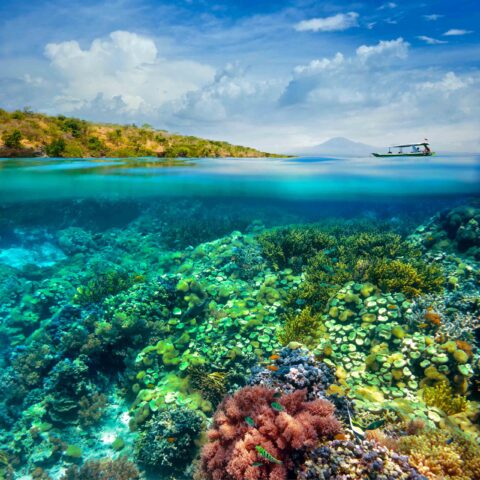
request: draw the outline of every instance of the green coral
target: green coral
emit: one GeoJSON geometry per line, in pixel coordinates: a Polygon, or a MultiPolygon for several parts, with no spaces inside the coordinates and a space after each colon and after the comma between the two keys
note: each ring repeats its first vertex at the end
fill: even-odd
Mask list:
{"type": "Polygon", "coordinates": [[[283,346],[287,345],[293,341],[302,343],[306,345],[313,343],[316,338],[321,334],[324,329],[319,315],[312,313],[312,309],[309,307],[305,307],[299,314],[287,315],[285,318],[285,322],[278,335],[278,339],[283,346]]]}
{"type": "Polygon", "coordinates": [[[377,285],[384,291],[397,292],[401,292],[410,297],[418,296],[423,293],[429,293],[441,291],[444,281],[441,269],[434,265],[429,265],[418,261],[414,264],[405,262],[401,260],[390,260],[383,259],[376,263],[368,273],[369,281],[377,285]]]}
{"type": "Polygon", "coordinates": [[[348,235],[340,234],[335,238],[335,243],[306,259],[305,272],[305,280],[297,292],[293,294],[289,302],[292,306],[299,300],[311,306],[318,311],[322,310],[330,298],[348,281],[366,282],[374,284],[386,292],[400,292],[410,297],[425,293],[437,292],[441,290],[444,282],[444,275],[438,266],[428,264],[422,260],[420,252],[399,235],[391,232],[363,232],[359,231],[348,235]]]}
{"type": "Polygon", "coordinates": [[[292,226],[266,231],[257,238],[262,248],[263,254],[272,264],[275,269],[282,269],[288,266],[298,272],[308,259],[319,251],[327,248],[331,248],[335,243],[335,238],[323,232],[314,226],[292,226]]]}
{"type": "Polygon", "coordinates": [[[123,271],[117,270],[111,270],[98,274],[88,281],[86,285],[78,287],[76,295],[74,297],[73,301],[80,305],[85,305],[100,302],[107,297],[118,293],[131,287],[135,281],[135,277],[123,271]]]}

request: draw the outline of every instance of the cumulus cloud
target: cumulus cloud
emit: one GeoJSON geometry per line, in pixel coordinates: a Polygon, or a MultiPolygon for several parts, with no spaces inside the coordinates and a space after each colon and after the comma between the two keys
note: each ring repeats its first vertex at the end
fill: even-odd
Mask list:
{"type": "MultiPolygon", "coordinates": [[[[480,93],[480,72],[465,74],[452,71],[406,68],[408,57],[408,45],[402,38],[371,45],[361,45],[351,57],[338,53],[331,57],[316,59],[293,68],[292,77],[279,100],[279,105],[292,122],[309,117],[309,131],[321,132],[324,137],[343,136],[361,138],[368,143],[374,144],[386,141],[380,136],[392,133],[392,138],[385,143],[397,141],[399,136],[412,137],[425,135],[436,140],[436,145],[445,141],[443,148],[450,148],[447,142],[454,137],[446,133],[453,123],[458,126],[455,130],[465,145],[472,145],[473,133],[480,117],[480,106],[475,99],[480,93]],[[392,68],[391,62],[395,63],[396,68],[392,68]]],[[[312,144],[318,143],[312,134],[312,144]]]]}
{"type": "Polygon", "coordinates": [[[276,81],[268,80],[256,80],[249,78],[244,70],[237,64],[229,64],[224,68],[219,70],[211,82],[200,89],[193,90],[188,92],[180,98],[165,105],[160,111],[163,116],[168,118],[172,125],[186,125],[202,123],[218,125],[218,122],[231,121],[247,118],[251,115],[258,119],[261,114],[262,108],[266,113],[270,109],[265,107],[274,103],[279,91],[279,86],[276,81]]]}
{"type": "Polygon", "coordinates": [[[303,20],[295,25],[295,29],[298,31],[312,31],[316,32],[320,31],[324,32],[341,31],[347,30],[347,29],[358,26],[358,20],[359,14],[355,12],[349,12],[345,14],[335,14],[337,15],[321,18],[314,18],[307,20],[303,20]]]}
{"type": "Polygon", "coordinates": [[[453,92],[458,90],[463,89],[475,83],[474,78],[469,76],[462,78],[455,74],[454,72],[450,71],[445,74],[444,77],[437,81],[434,82],[430,81],[417,84],[417,89],[425,91],[439,91],[447,93],[453,92]]]}
{"type": "Polygon", "coordinates": [[[445,44],[448,43],[447,41],[443,40],[436,39],[428,36],[422,35],[416,37],[418,38],[418,39],[423,41],[428,44],[431,45],[445,44]]]}
{"type": "Polygon", "coordinates": [[[60,77],[62,86],[60,94],[54,100],[63,111],[70,111],[84,109],[95,102],[113,103],[124,113],[148,112],[164,103],[180,97],[187,92],[207,84],[214,77],[214,70],[209,66],[188,60],[171,60],[160,57],[156,44],[151,38],[127,31],[115,31],[105,38],[95,39],[87,49],[82,49],[77,41],[70,41],[48,44],[45,48],[45,54],[60,77]]]}
{"type": "Polygon", "coordinates": [[[380,41],[377,45],[363,45],[357,48],[356,53],[358,58],[364,62],[373,57],[378,59],[380,57],[405,59],[408,54],[409,43],[405,41],[401,36],[395,40],[380,41]]]}
{"type": "Polygon", "coordinates": [[[445,36],[460,36],[472,33],[473,32],[469,30],[459,29],[450,29],[443,34],[445,36]]]}

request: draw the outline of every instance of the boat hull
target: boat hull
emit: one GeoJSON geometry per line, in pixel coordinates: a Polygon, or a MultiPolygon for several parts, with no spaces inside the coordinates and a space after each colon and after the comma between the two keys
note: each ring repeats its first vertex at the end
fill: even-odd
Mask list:
{"type": "Polygon", "coordinates": [[[410,153],[400,154],[402,153],[394,154],[395,153],[390,154],[386,154],[372,153],[373,156],[382,158],[385,157],[422,157],[431,156],[435,155],[435,152],[424,154],[426,153],[410,153]]]}

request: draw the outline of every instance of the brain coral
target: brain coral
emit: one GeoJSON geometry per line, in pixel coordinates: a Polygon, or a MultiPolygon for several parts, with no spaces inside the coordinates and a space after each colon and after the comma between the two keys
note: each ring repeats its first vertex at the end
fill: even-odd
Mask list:
{"type": "Polygon", "coordinates": [[[299,390],[282,396],[274,390],[261,386],[252,386],[240,389],[232,397],[228,397],[221,403],[216,412],[212,429],[208,432],[209,442],[203,448],[201,456],[201,477],[210,480],[286,480],[294,468],[293,455],[298,455],[307,447],[313,447],[320,438],[330,438],[341,431],[341,425],[334,415],[334,406],[326,400],[320,399],[306,402],[306,390],[299,390]]]}

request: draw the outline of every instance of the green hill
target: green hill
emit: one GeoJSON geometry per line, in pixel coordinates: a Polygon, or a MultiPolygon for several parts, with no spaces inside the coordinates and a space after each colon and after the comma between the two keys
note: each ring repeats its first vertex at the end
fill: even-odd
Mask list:
{"type": "Polygon", "coordinates": [[[26,157],[43,156],[73,158],[86,157],[134,157],[153,156],[173,158],[178,157],[278,157],[279,155],[265,153],[249,147],[237,146],[221,141],[207,140],[191,136],[184,136],[155,129],[148,125],[139,126],[133,125],[101,124],[63,116],[50,116],[25,110],[10,112],[0,109],[0,157],[26,157]]]}

